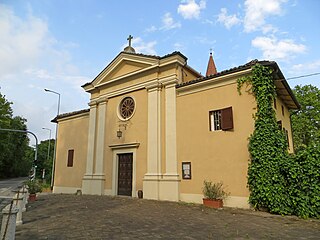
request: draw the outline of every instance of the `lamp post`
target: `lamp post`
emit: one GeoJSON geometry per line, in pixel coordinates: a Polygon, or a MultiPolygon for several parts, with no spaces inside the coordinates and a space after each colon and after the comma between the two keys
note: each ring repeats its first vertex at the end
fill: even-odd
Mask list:
{"type": "MultiPolygon", "coordinates": [[[[56,152],[57,140],[58,124],[59,123],[56,123],[55,140],[54,151],[52,167],[51,180],[51,188],[53,191],[54,181],[55,166],[56,156],[56,152]]],[[[60,110],[60,93],[47,89],[43,89],[47,92],[48,92],[58,95],[58,100],[57,115],[58,117],[60,110]]]]}
{"type": "MultiPolygon", "coordinates": [[[[50,150],[51,136],[51,129],[43,127],[42,129],[50,131],[49,132],[49,140],[48,149],[47,158],[47,162],[49,162],[50,154],[50,150]]],[[[44,172],[43,174],[43,179],[44,177],[44,172]]]]}

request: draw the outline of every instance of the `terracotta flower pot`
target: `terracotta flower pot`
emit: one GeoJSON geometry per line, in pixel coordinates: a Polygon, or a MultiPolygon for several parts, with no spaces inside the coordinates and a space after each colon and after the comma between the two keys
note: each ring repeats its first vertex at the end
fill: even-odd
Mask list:
{"type": "Polygon", "coordinates": [[[219,208],[223,208],[223,200],[221,199],[207,199],[203,198],[203,204],[206,206],[218,209],[219,208]]]}
{"type": "Polygon", "coordinates": [[[36,194],[29,194],[29,196],[28,201],[32,202],[37,200],[36,194]]]}

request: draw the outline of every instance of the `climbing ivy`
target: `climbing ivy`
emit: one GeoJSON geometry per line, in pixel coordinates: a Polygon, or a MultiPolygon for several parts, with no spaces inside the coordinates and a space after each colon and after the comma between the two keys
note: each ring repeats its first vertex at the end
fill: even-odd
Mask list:
{"type": "Polygon", "coordinates": [[[270,212],[284,215],[289,214],[294,214],[304,217],[319,217],[319,193],[320,193],[318,168],[320,159],[316,157],[313,164],[309,164],[306,160],[298,160],[306,158],[302,156],[289,156],[286,138],[283,132],[278,126],[275,111],[272,106],[273,101],[276,96],[276,89],[272,75],[273,69],[257,64],[252,68],[252,74],[242,78],[238,79],[238,91],[241,95],[241,89],[244,83],[251,85],[251,91],[255,98],[257,103],[257,111],[254,116],[255,120],[254,131],[249,140],[249,151],[251,160],[248,167],[248,185],[250,192],[249,202],[254,208],[266,210],[270,212]],[[309,171],[304,171],[304,165],[309,166],[309,171]],[[311,189],[313,192],[306,196],[305,193],[311,189]],[[305,198],[301,206],[299,200],[305,198]],[[307,176],[308,172],[313,176],[307,176]],[[304,181],[301,184],[300,180],[304,181]]]}

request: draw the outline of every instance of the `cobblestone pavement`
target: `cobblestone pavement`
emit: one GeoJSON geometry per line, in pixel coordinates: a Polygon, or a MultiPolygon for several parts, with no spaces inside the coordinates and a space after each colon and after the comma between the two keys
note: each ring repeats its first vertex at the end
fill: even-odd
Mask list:
{"type": "Polygon", "coordinates": [[[23,215],[24,224],[16,227],[16,240],[55,239],[59,240],[70,239],[198,239],[316,239],[320,239],[320,220],[304,220],[294,217],[285,217],[247,210],[225,208],[221,210],[210,209],[201,205],[137,199],[122,197],[98,196],[85,196],[48,194],[39,196],[37,201],[28,204],[27,211],[23,215]]]}

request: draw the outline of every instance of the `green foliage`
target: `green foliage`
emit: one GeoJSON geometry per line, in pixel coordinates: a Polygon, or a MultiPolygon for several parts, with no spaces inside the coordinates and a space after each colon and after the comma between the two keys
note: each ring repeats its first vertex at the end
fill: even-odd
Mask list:
{"type": "Polygon", "coordinates": [[[35,194],[39,192],[42,192],[42,187],[41,183],[37,180],[29,180],[25,182],[26,188],[27,188],[29,193],[31,194],[35,194]]]}
{"type": "Polygon", "coordinates": [[[319,173],[320,158],[319,149],[310,149],[293,156],[289,156],[287,149],[287,142],[284,134],[278,127],[274,110],[272,106],[273,101],[276,95],[275,87],[271,69],[257,64],[252,69],[252,75],[242,78],[238,80],[238,91],[240,92],[242,85],[245,83],[251,84],[251,90],[256,99],[257,105],[257,111],[255,115],[255,129],[249,140],[249,150],[251,159],[248,169],[248,184],[250,192],[249,202],[257,209],[266,209],[270,212],[284,215],[287,214],[295,214],[302,217],[319,217],[320,192],[319,173]]]}
{"type": "Polygon", "coordinates": [[[299,101],[301,108],[297,111],[292,113],[292,121],[293,137],[295,149],[297,152],[300,148],[304,148],[308,146],[316,146],[320,147],[320,91],[317,87],[310,85],[303,86],[296,86],[293,90],[298,101],[299,101]]]}
{"type": "Polygon", "coordinates": [[[214,183],[213,183],[210,181],[208,181],[204,180],[203,192],[205,198],[214,200],[219,199],[224,199],[228,194],[224,189],[223,184],[222,182],[214,183]]]}
{"type": "Polygon", "coordinates": [[[284,173],[287,180],[287,190],[290,197],[292,210],[293,214],[305,218],[312,217],[316,218],[320,218],[320,152],[320,148],[311,146],[307,148],[302,150],[301,150],[295,155],[291,156],[286,165],[284,173]]]}
{"type": "MultiPolygon", "coordinates": [[[[26,134],[17,133],[17,132],[0,131],[0,178],[22,176],[27,176],[32,164],[32,160],[28,158],[26,154],[29,148],[29,140],[26,134]]],[[[0,94],[0,128],[5,129],[27,130],[26,121],[27,120],[19,116],[13,117],[13,112],[11,106],[12,103],[6,100],[4,96],[0,94]]]]}
{"type": "Polygon", "coordinates": [[[36,177],[38,178],[42,178],[42,170],[45,169],[45,178],[46,182],[50,183],[51,179],[52,164],[53,160],[53,156],[55,140],[53,139],[48,139],[40,142],[42,143],[38,144],[38,153],[37,170],[36,177]]]}

